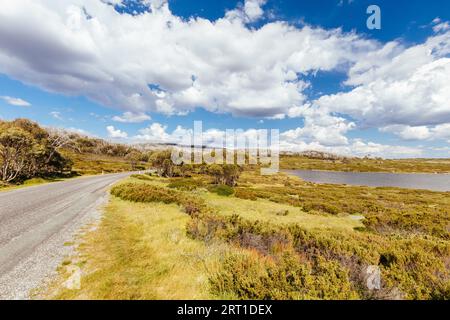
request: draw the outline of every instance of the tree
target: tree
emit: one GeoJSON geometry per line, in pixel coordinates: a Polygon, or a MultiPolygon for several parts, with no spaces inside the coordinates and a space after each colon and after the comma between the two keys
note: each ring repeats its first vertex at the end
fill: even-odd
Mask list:
{"type": "Polygon", "coordinates": [[[19,177],[24,171],[30,158],[30,151],[33,146],[33,140],[30,134],[22,129],[14,127],[9,127],[4,130],[2,129],[0,135],[0,157],[1,161],[0,174],[1,181],[9,182],[19,177]]]}
{"type": "Polygon", "coordinates": [[[217,164],[212,164],[207,167],[207,173],[213,177],[214,178],[214,182],[215,184],[219,184],[222,183],[224,174],[223,167],[217,164]]]}
{"type": "Polygon", "coordinates": [[[182,177],[186,177],[190,176],[190,175],[194,170],[194,169],[193,165],[189,164],[182,164],[180,167],[180,174],[182,177]]]}
{"type": "Polygon", "coordinates": [[[223,173],[224,184],[225,184],[232,187],[235,186],[239,177],[241,172],[241,168],[237,165],[233,164],[227,164],[223,165],[223,173]]]}
{"type": "Polygon", "coordinates": [[[65,137],[59,138],[57,132],[49,130],[49,132],[30,120],[24,119],[18,119],[11,122],[0,122],[0,179],[4,181],[9,182],[16,180],[31,178],[37,176],[46,176],[61,173],[65,170],[71,168],[71,162],[65,158],[58,152],[58,148],[62,147],[68,139],[65,137]]]}
{"type": "Polygon", "coordinates": [[[207,167],[207,173],[213,177],[215,184],[224,184],[232,187],[235,186],[240,174],[241,170],[239,166],[232,164],[219,165],[217,164],[212,164],[207,167]]]}
{"type": "Polygon", "coordinates": [[[131,170],[136,170],[138,167],[141,157],[141,153],[140,153],[136,151],[131,151],[133,152],[128,153],[125,157],[129,162],[131,166],[131,170]]]}
{"type": "Polygon", "coordinates": [[[173,177],[174,173],[174,169],[175,165],[173,163],[171,159],[165,159],[162,164],[162,175],[165,177],[173,177]]]}
{"type": "Polygon", "coordinates": [[[57,150],[58,149],[64,147],[68,145],[72,142],[72,138],[70,134],[66,131],[61,129],[52,128],[48,128],[47,131],[48,135],[48,139],[51,149],[46,160],[47,164],[51,159],[54,155],[57,150]]]}
{"type": "Polygon", "coordinates": [[[152,165],[157,171],[158,175],[165,177],[172,177],[173,175],[173,169],[175,165],[174,164],[171,159],[171,151],[169,150],[162,150],[164,151],[159,151],[154,153],[150,156],[150,160],[152,164],[152,165]]]}

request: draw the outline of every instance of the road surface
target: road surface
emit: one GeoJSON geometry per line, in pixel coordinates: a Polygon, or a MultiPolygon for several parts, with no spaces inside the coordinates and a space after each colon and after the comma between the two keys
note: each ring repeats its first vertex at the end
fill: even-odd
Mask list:
{"type": "Polygon", "coordinates": [[[0,299],[27,299],[31,290],[39,286],[55,273],[56,268],[62,261],[65,255],[71,251],[66,242],[72,241],[74,235],[82,226],[99,218],[100,214],[97,209],[107,198],[107,190],[110,185],[128,176],[130,173],[122,173],[88,177],[84,177],[5,192],[0,192],[0,299]]]}

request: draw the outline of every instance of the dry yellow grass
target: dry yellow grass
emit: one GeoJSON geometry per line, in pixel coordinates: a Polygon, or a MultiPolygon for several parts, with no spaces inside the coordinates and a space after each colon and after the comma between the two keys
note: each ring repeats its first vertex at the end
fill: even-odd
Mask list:
{"type": "Polygon", "coordinates": [[[47,296],[48,298],[65,299],[210,299],[214,298],[208,291],[208,274],[217,268],[220,257],[224,256],[227,248],[222,245],[213,245],[209,246],[186,237],[185,227],[189,217],[175,205],[153,204],[137,204],[113,198],[105,210],[104,216],[98,229],[88,234],[78,250],[79,255],[66,262],[61,268],[62,279],[58,280],[59,284],[70,275],[64,270],[71,270],[70,265],[75,264],[81,267],[83,274],[80,290],[60,289],[47,296]]]}

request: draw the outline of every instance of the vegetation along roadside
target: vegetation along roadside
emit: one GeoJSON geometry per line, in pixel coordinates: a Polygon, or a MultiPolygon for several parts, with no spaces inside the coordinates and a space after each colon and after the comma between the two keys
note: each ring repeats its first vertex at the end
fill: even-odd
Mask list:
{"type": "Polygon", "coordinates": [[[255,168],[222,168],[221,173],[214,167],[201,165],[185,167],[167,168],[162,160],[168,154],[160,153],[152,158],[159,175],[135,175],[113,187],[111,203],[106,207],[104,217],[97,229],[87,234],[80,243],[77,255],[70,258],[68,265],[77,265],[83,272],[80,289],[68,289],[60,285],[71,275],[67,266],[61,266],[60,277],[43,296],[54,298],[168,299],[173,298],[188,299],[219,298],[242,299],[450,299],[449,263],[450,259],[449,213],[450,199],[447,193],[384,188],[356,187],[312,184],[287,175],[260,176],[255,168]],[[381,274],[380,288],[372,288],[367,285],[368,270],[376,268],[381,274]]]}

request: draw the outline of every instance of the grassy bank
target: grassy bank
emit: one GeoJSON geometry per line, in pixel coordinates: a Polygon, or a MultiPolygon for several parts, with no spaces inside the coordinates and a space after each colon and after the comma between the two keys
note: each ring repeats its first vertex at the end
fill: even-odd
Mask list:
{"type": "Polygon", "coordinates": [[[125,157],[112,156],[95,154],[85,153],[77,153],[67,150],[61,152],[73,162],[72,170],[82,175],[92,175],[106,173],[114,173],[130,171],[131,169],[130,162],[125,159],[125,157]]]}
{"type": "Polygon", "coordinates": [[[280,161],[280,167],[283,169],[321,170],[334,171],[361,172],[380,172],[403,173],[450,173],[450,159],[400,159],[396,160],[374,159],[368,159],[354,158],[330,160],[322,159],[314,159],[303,156],[291,155],[282,155],[280,161]]]}
{"type": "Polygon", "coordinates": [[[129,162],[123,157],[118,157],[103,155],[84,153],[77,153],[66,150],[61,151],[65,156],[73,161],[72,174],[58,177],[42,177],[29,179],[22,182],[19,182],[8,184],[0,182],[0,192],[4,191],[8,191],[31,186],[48,183],[66,180],[75,177],[101,174],[125,172],[132,170],[129,162]]]}
{"type": "Polygon", "coordinates": [[[75,176],[52,177],[38,178],[34,178],[26,180],[23,182],[19,184],[0,184],[0,192],[7,191],[9,191],[23,188],[49,183],[62,181],[73,178],[79,176],[77,175],[73,175],[75,176]]]}
{"type": "Polygon", "coordinates": [[[50,296],[57,299],[209,299],[214,298],[209,289],[207,274],[217,269],[219,265],[219,260],[228,248],[223,246],[207,246],[186,236],[186,225],[190,218],[178,206],[158,203],[133,203],[113,198],[106,208],[101,224],[97,230],[88,234],[79,249],[80,255],[66,260],[60,270],[63,278],[69,275],[65,272],[69,266],[75,265],[82,268],[84,275],[80,290],[70,290],[66,289],[53,291],[50,296]]]}
{"type": "Polygon", "coordinates": [[[61,270],[61,279],[49,296],[63,299],[82,298],[111,299],[209,299],[220,298],[243,299],[450,299],[449,263],[450,259],[449,214],[450,205],[448,193],[404,190],[393,188],[374,188],[316,185],[283,175],[260,176],[254,171],[247,170],[242,174],[237,187],[213,187],[208,176],[196,175],[190,178],[162,178],[143,175],[129,178],[112,189],[113,196],[99,227],[84,238],[78,252],[61,270]],[[61,289],[60,283],[70,275],[68,265],[79,265],[84,273],[80,290],[61,289]],[[377,266],[381,273],[381,290],[371,290],[366,283],[368,266],[377,266]]]}

